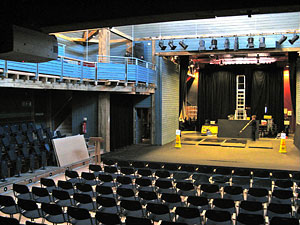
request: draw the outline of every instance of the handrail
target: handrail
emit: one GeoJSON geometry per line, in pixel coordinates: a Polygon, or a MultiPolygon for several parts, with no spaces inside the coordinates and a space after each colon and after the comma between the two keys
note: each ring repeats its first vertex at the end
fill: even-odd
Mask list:
{"type": "Polygon", "coordinates": [[[85,79],[93,80],[97,86],[98,80],[124,80],[125,82],[134,81],[137,86],[140,81],[147,84],[152,83],[156,84],[156,68],[155,64],[148,62],[144,60],[132,57],[112,56],[97,55],[97,62],[83,60],[59,55],[57,60],[41,63],[31,63],[19,62],[3,60],[4,64],[2,66],[0,61],[0,68],[3,67],[3,73],[6,74],[8,70],[17,70],[34,73],[35,75],[34,79],[37,81],[39,74],[46,74],[59,76],[62,81],[64,77],[77,78],[82,82],[85,79]],[[120,66],[116,66],[117,63],[120,66]]]}

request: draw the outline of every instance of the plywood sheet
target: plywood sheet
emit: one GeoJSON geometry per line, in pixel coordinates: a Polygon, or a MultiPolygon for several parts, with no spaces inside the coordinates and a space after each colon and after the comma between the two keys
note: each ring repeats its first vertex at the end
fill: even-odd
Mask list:
{"type": "Polygon", "coordinates": [[[62,138],[54,139],[52,140],[56,156],[58,163],[59,166],[64,166],[69,165],[76,162],[84,160],[89,158],[89,156],[85,140],[83,135],[75,135],[77,136],[73,136],[62,138]]]}
{"type": "Polygon", "coordinates": [[[245,148],[247,142],[246,140],[230,139],[228,140],[227,140],[220,145],[223,147],[232,147],[245,148]]]}
{"type": "Polygon", "coordinates": [[[199,142],[198,145],[202,145],[215,146],[219,146],[226,140],[224,139],[219,139],[221,138],[216,139],[210,138],[206,138],[208,139],[205,139],[199,142]]]}
{"type": "Polygon", "coordinates": [[[248,145],[249,148],[257,148],[272,149],[273,147],[272,142],[268,141],[251,141],[248,145]]]}

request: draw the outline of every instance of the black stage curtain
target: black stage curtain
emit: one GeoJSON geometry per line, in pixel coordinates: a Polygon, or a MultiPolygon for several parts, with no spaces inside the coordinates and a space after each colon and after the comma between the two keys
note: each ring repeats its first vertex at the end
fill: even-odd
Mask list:
{"type": "Polygon", "coordinates": [[[283,128],[283,69],[279,68],[274,65],[243,65],[221,66],[209,65],[204,69],[199,71],[198,102],[198,128],[200,129],[206,119],[210,120],[227,119],[228,114],[234,114],[236,106],[235,107],[236,95],[236,75],[246,75],[246,106],[251,106],[251,115],[257,115],[257,119],[262,119],[264,114],[265,106],[268,106],[268,114],[272,115],[276,124],[280,132],[283,128]]]}
{"type": "Polygon", "coordinates": [[[251,115],[257,115],[257,119],[262,120],[265,113],[265,105],[267,108],[267,114],[272,116],[275,123],[278,127],[278,131],[283,131],[283,121],[284,117],[283,110],[284,106],[283,99],[283,68],[267,68],[265,69],[255,69],[253,72],[252,84],[251,103],[251,115]]]}
{"type": "Polygon", "coordinates": [[[206,119],[211,120],[226,119],[229,114],[234,114],[235,106],[236,89],[235,78],[235,73],[228,71],[223,70],[219,71],[216,71],[217,67],[212,67],[203,71],[199,71],[198,96],[198,122],[201,126],[205,121],[206,119]]]}
{"type": "Polygon", "coordinates": [[[292,104],[293,110],[294,115],[296,111],[296,81],[297,67],[297,63],[298,53],[296,52],[289,52],[288,54],[289,68],[289,72],[290,88],[292,104]]]}
{"type": "Polygon", "coordinates": [[[189,63],[189,56],[181,56],[180,59],[180,87],[179,106],[179,117],[181,112],[184,100],[186,96],[187,90],[186,79],[187,81],[187,75],[189,63]]]}
{"type": "Polygon", "coordinates": [[[133,144],[133,98],[129,95],[115,94],[111,94],[110,103],[110,142],[112,151],[119,148],[133,144]]]}

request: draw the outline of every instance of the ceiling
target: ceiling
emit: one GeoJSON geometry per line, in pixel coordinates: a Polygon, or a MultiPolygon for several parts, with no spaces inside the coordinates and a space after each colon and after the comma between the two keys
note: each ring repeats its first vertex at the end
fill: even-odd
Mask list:
{"type": "Polygon", "coordinates": [[[127,25],[151,23],[194,19],[213,18],[223,16],[244,15],[248,15],[284,12],[293,12],[300,11],[300,0],[268,0],[260,1],[256,0],[248,1],[221,1],[217,0],[213,1],[191,1],[193,0],[180,1],[166,0],[162,1],[154,0],[124,1],[81,0],[49,1],[23,0],[2,0],[0,3],[0,24],[13,24],[33,29],[42,31],[46,33],[60,32],[107,27],[123,26],[127,25]]]}

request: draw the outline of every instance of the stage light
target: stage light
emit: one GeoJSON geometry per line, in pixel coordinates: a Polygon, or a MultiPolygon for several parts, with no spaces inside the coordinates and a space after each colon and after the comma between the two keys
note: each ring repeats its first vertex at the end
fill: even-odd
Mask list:
{"type": "Polygon", "coordinates": [[[212,50],[217,49],[217,39],[212,39],[211,42],[211,46],[210,47],[212,50]]]}
{"type": "Polygon", "coordinates": [[[163,41],[161,39],[159,42],[159,48],[160,46],[161,50],[165,50],[167,46],[165,46],[163,41]]]}
{"type": "Polygon", "coordinates": [[[183,40],[179,42],[179,44],[185,51],[188,46],[188,45],[185,44],[183,40]]]}
{"type": "Polygon", "coordinates": [[[205,41],[204,40],[200,40],[199,43],[199,51],[206,50],[205,45],[205,41]]]}
{"type": "Polygon", "coordinates": [[[229,50],[230,48],[230,42],[228,38],[226,38],[225,41],[224,46],[225,50],[229,50]]]}
{"type": "Polygon", "coordinates": [[[234,51],[238,51],[239,49],[239,44],[238,37],[235,37],[234,46],[234,51]]]}
{"type": "Polygon", "coordinates": [[[282,36],[277,42],[277,44],[281,45],[281,44],[287,40],[287,36],[283,35],[282,36]]]}
{"type": "Polygon", "coordinates": [[[247,47],[252,48],[254,48],[254,38],[253,37],[249,37],[248,40],[248,42],[247,47]]]}
{"type": "Polygon", "coordinates": [[[259,48],[262,48],[260,49],[265,48],[266,48],[265,39],[265,37],[260,37],[259,40],[259,48]]]}
{"type": "Polygon", "coordinates": [[[292,46],[299,38],[299,35],[294,34],[293,38],[288,40],[292,46]]]}
{"type": "Polygon", "coordinates": [[[175,50],[177,46],[176,47],[173,43],[173,40],[170,40],[168,43],[169,47],[170,45],[171,50],[175,50]]]}
{"type": "Polygon", "coordinates": [[[258,64],[260,64],[260,55],[258,54],[256,55],[257,63],[258,64]]]}

